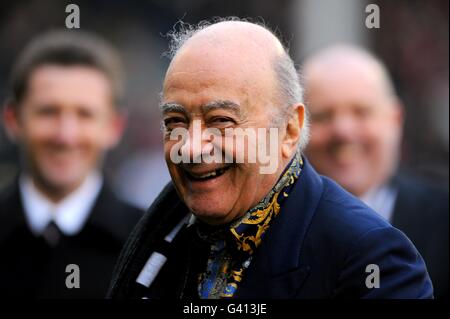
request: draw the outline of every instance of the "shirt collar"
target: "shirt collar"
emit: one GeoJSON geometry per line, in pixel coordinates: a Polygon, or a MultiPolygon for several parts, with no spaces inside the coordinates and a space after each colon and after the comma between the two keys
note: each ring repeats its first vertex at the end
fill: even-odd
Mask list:
{"type": "Polygon", "coordinates": [[[388,221],[392,221],[392,217],[393,213],[398,190],[394,185],[390,184],[385,184],[380,187],[374,188],[370,190],[360,197],[363,202],[388,221]]]}
{"type": "Polygon", "coordinates": [[[22,175],[19,180],[19,186],[24,206],[24,210],[27,221],[32,232],[36,235],[41,235],[49,223],[53,221],[58,227],[62,233],[68,236],[73,236],[80,232],[88,217],[103,184],[103,177],[96,171],[90,174],[76,190],[57,203],[54,203],[38,190],[30,177],[26,175],[22,175]]]}

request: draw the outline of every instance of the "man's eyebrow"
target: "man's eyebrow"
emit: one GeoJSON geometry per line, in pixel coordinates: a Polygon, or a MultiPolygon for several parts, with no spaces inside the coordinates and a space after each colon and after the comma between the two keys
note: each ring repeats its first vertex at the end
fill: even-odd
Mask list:
{"type": "Polygon", "coordinates": [[[179,113],[181,113],[187,116],[188,115],[187,112],[183,106],[179,104],[170,102],[168,103],[164,103],[160,104],[160,109],[164,115],[170,112],[179,113]]]}
{"type": "Polygon", "coordinates": [[[206,104],[202,105],[202,112],[205,113],[217,109],[225,109],[230,111],[240,117],[242,116],[242,113],[240,105],[232,101],[228,100],[219,100],[217,101],[213,101],[206,104]]]}

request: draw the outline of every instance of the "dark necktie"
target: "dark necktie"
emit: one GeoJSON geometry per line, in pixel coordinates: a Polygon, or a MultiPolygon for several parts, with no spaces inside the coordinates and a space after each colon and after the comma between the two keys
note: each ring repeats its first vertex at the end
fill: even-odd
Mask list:
{"type": "Polygon", "coordinates": [[[43,237],[49,245],[53,247],[57,245],[61,236],[61,233],[59,229],[56,224],[52,221],[47,225],[47,226],[42,235],[43,237]]]}

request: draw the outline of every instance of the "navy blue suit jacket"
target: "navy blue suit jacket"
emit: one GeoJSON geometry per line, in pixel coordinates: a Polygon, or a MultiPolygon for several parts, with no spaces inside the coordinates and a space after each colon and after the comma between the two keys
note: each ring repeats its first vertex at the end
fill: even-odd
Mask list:
{"type": "MultiPolygon", "coordinates": [[[[300,177],[283,205],[280,213],[267,231],[234,297],[239,298],[431,298],[433,294],[432,285],[423,260],[409,239],[360,201],[329,179],[318,175],[306,159],[300,177]],[[380,271],[379,288],[367,288],[366,279],[372,272],[366,272],[366,266],[376,264],[380,271]]],[[[173,185],[169,184],[164,190],[135,229],[122,253],[115,270],[109,296],[113,298],[139,298],[143,290],[135,281],[149,256],[157,248],[157,244],[188,211],[177,195],[173,185]]],[[[182,238],[173,242],[172,252],[167,262],[145,295],[154,298],[179,298],[185,295],[179,283],[185,281],[185,260],[189,260],[190,242],[188,232],[182,232],[177,236],[182,238]]]]}

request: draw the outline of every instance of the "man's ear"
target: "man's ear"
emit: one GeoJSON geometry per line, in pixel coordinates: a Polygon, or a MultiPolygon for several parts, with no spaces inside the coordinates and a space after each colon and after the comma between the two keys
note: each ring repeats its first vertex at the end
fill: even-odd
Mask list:
{"type": "Polygon", "coordinates": [[[400,99],[397,98],[393,100],[392,105],[392,119],[393,123],[392,123],[396,132],[397,138],[401,141],[403,134],[404,124],[404,120],[405,114],[404,107],[400,99]]]}
{"type": "Polygon", "coordinates": [[[398,99],[397,99],[393,102],[394,104],[394,120],[402,130],[404,123],[405,112],[403,103],[398,99]]]}
{"type": "Polygon", "coordinates": [[[8,137],[11,141],[16,142],[20,136],[20,131],[19,116],[17,108],[18,107],[9,102],[3,107],[2,117],[3,123],[8,137]]]}
{"type": "Polygon", "coordinates": [[[286,133],[282,142],[282,155],[286,158],[290,158],[296,152],[298,143],[301,137],[302,129],[304,125],[305,113],[305,108],[303,104],[297,104],[292,107],[290,115],[287,124],[286,129],[286,133]]]}

